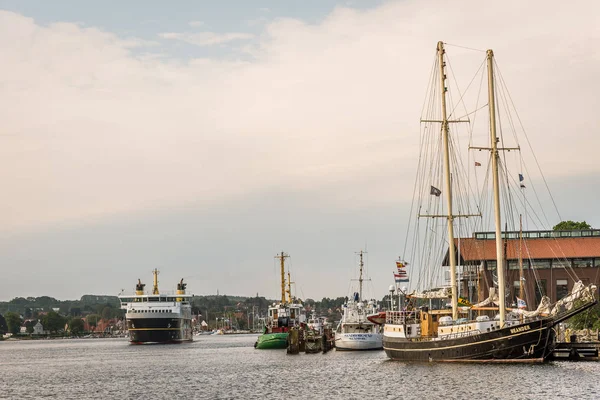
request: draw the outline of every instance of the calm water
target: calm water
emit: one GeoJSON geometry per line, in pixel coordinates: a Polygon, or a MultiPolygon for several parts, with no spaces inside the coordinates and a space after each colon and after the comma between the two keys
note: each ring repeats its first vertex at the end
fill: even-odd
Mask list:
{"type": "Polygon", "coordinates": [[[287,355],[285,351],[254,350],[255,335],[226,335],[222,336],[199,336],[192,344],[133,346],[124,339],[95,339],[0,342],[0,398],[19,399],[48,398],[73,399],[91,398],[148,399],[251,399],[255,398],[274,399],[293,398],[316,399],[441,399],[546,399],[550,398],[573,399],[587,399],[600,398],[600,362],[575,363],[559,362],[542,365],[410,364],[388,361],[383,351],[367,352],[330,352],[326,354],[287,355]]]}

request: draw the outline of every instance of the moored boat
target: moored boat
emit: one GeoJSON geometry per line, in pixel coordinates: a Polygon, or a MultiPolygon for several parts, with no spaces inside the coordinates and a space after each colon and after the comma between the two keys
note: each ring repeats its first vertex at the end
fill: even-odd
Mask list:
{"type": "Polygon", "coordinates": [[[306,323],[306,315],[303,305],[295,301],[291,294],[291,284],[289,272],[288,273],[288,282],[287,299],[286,296],[285,259],[290,256],[282,252],[276,258],[280,259],[281,277],[281,302],[272,304],[268,309],[268,314],[265,326],[263,332],[258,338],[254,346],[256,349],[283,349],[287,348],[289,331],[293,328],[298,327],[306,323]]]}
{"type": "Polygon", "coordinates": [[[382,349],[382,334],[380,325],[375,324],[366,317],[377,312],[376,302],[372,300],[365,302],[362,297],[363,287],[363,270],[364,266],[363,257],[364,252],[360,250],[359,255],[360,259],[359,264],[359,291],[354,293],[352,297],[347,300],[343,307],[343,311],[342,318],[337,327],[335,333],[335,346],[336,350],[376,350],[382,349]]]}

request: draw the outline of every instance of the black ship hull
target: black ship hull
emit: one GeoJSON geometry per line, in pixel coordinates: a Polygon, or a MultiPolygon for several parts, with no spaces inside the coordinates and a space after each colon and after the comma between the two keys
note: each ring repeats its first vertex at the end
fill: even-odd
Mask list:
{"type": "Polygon", "coordinates": [[[131,343],[135,344],[156,343],[176,343],[189,342],[193,340],[191,325],[191,320],[182,318],[133,318],[127,320],[127,325],[131,343]]]}
{"type": "Polygon", "coordinates": [[[414,340],[384,336],[383,341],[384,349],[388,357],[394,360],[431,362],[442,361],[488,361],[527,360],[544,362],[551,354],[555,344],[555,333],[553,327],[555,320],[551,318],[546,318],[505,328],[490,332],[450,339],[438,340],[414,340]]]}
{"type": "Polygon", "coordinates": [[[390,337],[384,333],[383,342],[384,349],[388,357],[394,360],[431,362],[440,361],[497,361],[502,362],[533,361],[544,362],[550,359],[556,345],[554,326],[559,323],[595,305],[597,301],[591,300],[569,310],[565,310],[554,317],[548,317],[484,333],[443,340],[414,340],[390,337]]]}

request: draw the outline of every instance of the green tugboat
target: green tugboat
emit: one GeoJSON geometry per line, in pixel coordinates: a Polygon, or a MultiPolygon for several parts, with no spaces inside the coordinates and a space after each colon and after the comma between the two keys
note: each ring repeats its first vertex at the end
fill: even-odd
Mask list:
{"type": "Polygon", "coordinates": [[[269,307],[267,321],[262,335],[259,336],[254,347],[258,349],[287,349],[289,330],[294,327],[299,327],[305,324],[306,320],[306,315],[302,304],[294,302],[291,293],[291,286],[290,275],[288,271],[288,288],[287,292],[288,296],[286,301],[285,261],[289,256],[283,252],[275,257],[280,260],[281,270],[281,303],[275,303],[269,307]]]}

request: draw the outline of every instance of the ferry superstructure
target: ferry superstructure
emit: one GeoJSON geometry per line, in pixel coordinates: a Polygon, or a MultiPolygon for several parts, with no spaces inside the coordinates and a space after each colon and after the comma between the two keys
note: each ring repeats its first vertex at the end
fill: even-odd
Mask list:
{"type": "Polygon", "coordinates": [[[152,293],[144,293],[145,285],[139,279],[136,285],[135,295],[119,295],[121,309],[126,310],[126,319],[130,340],[133,344],[156,343],[174,343],[189,342],[193,341],[192,326],[191,294],[186,294],[186,283],[181,280],[177,285],[176,293],[160,293],[158,287],[158,271],[156,268],[153,272],[154,279],[152,293]]]}

